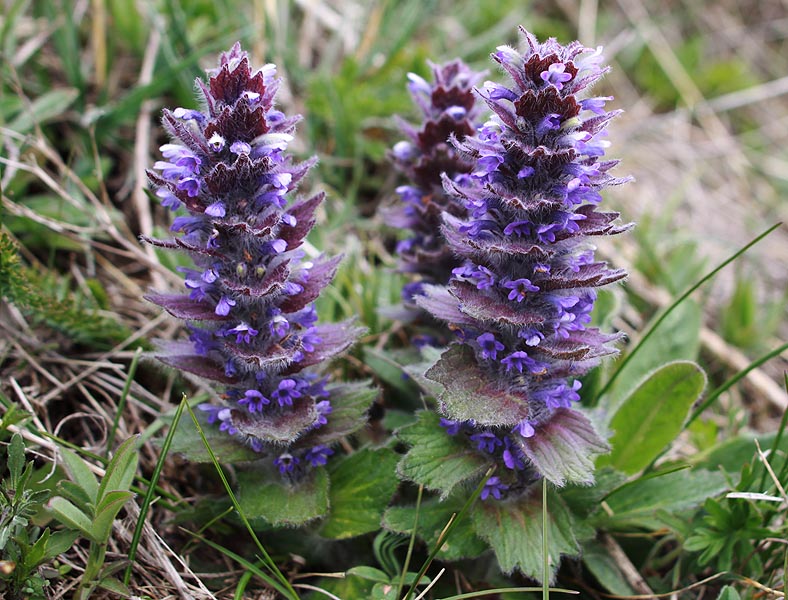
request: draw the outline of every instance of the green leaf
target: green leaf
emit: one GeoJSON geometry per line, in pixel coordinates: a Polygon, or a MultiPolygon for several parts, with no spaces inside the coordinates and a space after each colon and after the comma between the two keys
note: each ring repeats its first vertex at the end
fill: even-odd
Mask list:
{"type": "Polygon", "coordinates": [[[124,491],[128,490],[136,472],[138,461],[137,441],[139,436],[132,436],[121,444],[114,454],[107,467],[105,475],[102,479],[98,492],[98,501],[102,502],[104,497],[108,492],[117,491],[124,491]]]}
{"type": "MultiPolygon", "coordinates": [[[[461,494],[456,494],[443,501],[432,499],[422,502],[418,511],[417,534],[431,549],[436,546],[440,534],[448,523],[452,515],[459,513],[465,499],[461,494]]],[[[474,532],[472,522],[468,518],[458,521],[437,555],[440,560],[453,561],[468,558],[476,558],[486,550],[487,546],[474,532]]],[[[416,517],[416,506],[397,506],[388,508],[384,515],[383,524],[390,531],[411,535],[416,517]]]]}
{"type": "Polygon", "coordinates": [[[320,532],[322,536],[334,539],[343,539],[378,530],[380,526],[382,515],[398,485],[395,473],[399,456],[388,448],[374,449],[362,449],[340,461],[331,461],[328,468],[331,482],[329,494],[331,511],[320,532]]]}
{"type": "Polygon", "coordinates": [[[590,540],[582,545],[582,556],[583,562],[588,570],[592,573],[599,583],[605,587],[612,594],[622,596],[631,596],[637,592],[629,584],[621,572],[616,561],[609,553],[603,545],[595,540],[590,540]]]}
{"type": "Polygon", "coordinates": [[[395,354],[391,351],[384,352],[373,348],[368,347],[363,349],[363,359],[365,364],[370,367],[376,376],[389,387],[398,391],[404,396],[419,396],[413,392],[417,389],[411,377],[404,377],[404,365],[408,365],[418,361],[419,357],[415,351],[409,348],[405,351],[395,354]]]}
{"type": "Polygon", "coordinates": [[[731,586],[725,585],[721,590],[716,600],[740,600],[740,596],[737,590],[731,586]]]}
{"type": "MultiPolygon", "coordinates": [[[[371,596],[374,583],[367,579],[348,573],[348,575],[342,579],[328,578],[319,579],[315,585],[321,589],[333,594],[338,597],[346,600],[355,599],[370,598],[371,596]]],[[[314,593],[308,596],[306,600],[326,600],[327,596],[322,593],[314,593]]]]}
{"type": "Polygon", "coordinates": [[[397,586],[391,583],[375,583],[369,600],[398,600],[397,593],[397,586]]]}
{"type": "Polygon", "coordinates": [[[757,459],[756,439],[763,451],[772,450],[772,461],[778,456],[788,453],[788,435],[781,438],[779,445],[779,452],[774,452],[774,446],[777,436],[775,432],[753,436],[751,432],[744,432],[737,437],[726,439],[707,451],[688,457],[687,462],[697,467],[715,471],[721,468],[726,471],[736,485],[740,478],[742,465],[754,463],[757,459]]]}
{"type": "Polygon", "coordinates": [[[298,484],[292,485],[282,480],[278,473],[262,473],[258,471],[243,471],[238,473],[238,497],[240,508],[249,519],[261,518],[273,526],[299,526],[321,517],[327,513],[329,506],[329,479],[325,468],[315,468],[298,484]]]}
{"type": "MultiPolygon", "coordinates": [[[[219,430],[218,426],[208,423],[206,414],[198,410],[195,415],[210,446],[219,462],[226,463],[239,463],[259,460],[260,455],[225,432],[219,430]]],[[[213,462],[192,419],[181,419],[177,426],[170,448],[170,452],[180,454],[191,462],[202,463],[208,463],[213,462]]]]}
{"type": "Polygon", "coordinates": [[[98,587],[102,588],[124,598],[128,598],[132,596],[129,588],[116,578],[108,577],[104,577],[98,583],[98,587]]]}
{"type": "Polygon", "coordinates": [[[93,530],[96,537],[102,542],[107,542],[111,533],[113,524],[117,515],[129,499],[135,495],[132,492],[119,490],[115,490],[105,494],[96,510],[96,515],[93,521],[93,530]]]}
{"type": "Polygon", "coordinates": [[[46,548],[46,559],[50,560],[55,558],[59,555],[68,551],[73,545],[79,535],[78,531],[68,530],[60,530],[51,535],[46,548]]]}
{"type": "Polygon", "coordinates": [[[60,452],[64,466],[71,480],[82,490],[89,499],[90,503],[94,506],[97,501],[99,486],[95,476],[91,471],[84,460],[71,450],[64,447],[60,447],[60,452]]]}
{"type": "Polygon", "coordinates": [[[444,388],[437,398],[446,405],[446,411],[450,418],[461,421],[472,420],[481,425],[504,426],[514,426],[529,417],[529,404],[521,395],[511,393],[496,387],[478,365],[473,349],[463,344],[454,344],[446,351],[435,365],[426,372],[426,377],[441,384],[444,388]]]}
{"type": "Polygon", "coordinates": [[[23,563],[22,567],[24,571],[29,571],[35,568],[40,563],[46,561],[46,550],[50,537],[50,532],[49,528],[46,528],[35,543],[23,554],[23,563]]]}
{"type": "Polygon", "coordinates": [[[401,460],[397,470],[401,477],[423,485],[427,488],[441,492],[441,497],[446,498],[455,486],[470,479],[481,476],[490,465],[482,456],[467,444],[461,436],[450,436],[440,425],[440,418],[437,414],[427,411],[420,411],[418,422],[401,429],[397,436],[412,447],[401,460]]]}
{"type": "Polygon", "coordinates": [[[349,576],[352,575],[371,581],[385,583],[390,583],[390,579],[384,571],[373,567],[365,566],[358,566],[350,569],[345,574],[349,576]]]}
{"type": "Polygon", "coordinates": [[[696,507],[704,502],[707,498],[717,495],[728,487],[724,474],[697,469],[690,471],[685,469],[647,478],[642,478],[626,484],[609,495],[605,501],[610,513],[599,511],[591,520],[595,525],[613,529],[625,529],[633,527],[642,527],[653,530],[666,525],[659,517],[658,511],[674,512],[696,507]]]}
{"type": "Polygon", "coordinates": [[[56,518],[65,525],[72,528],[77,529],[87,537],[93,540],[92,522],[89,517],[70,502],[62,497],[56,496],[51,498],[48,504],[49,509],[54,513],[56,518]]]}
{"type": "Polygon", "coordinates": [[[613,417],[609,426],[615,431],[611,440],[612,450],[611,454],[600,459],[598,466],[609,465],[627,474],[634,474],[649,465],[680,432],[692,406],[706,387],[706,375],[698,365],[691,362],[678,361],[665,365],[654,373],[636,390],[627,398],[613,417]]]}
{"type": "MultiPolygon", "coordinates": [[[[490,545],[494,552],[501,570],[507,574],[517,569],[527,576],[538,580],[542,578],[543,567],[542,546],[543,541],[542,528],[542,509],[541,486],[535,486],[534,490],[514,502],[482,501],[473,508],[472,515],[475,532],[490,545]]],[[[547,521],[548,552],[553,575],[562,555],[576,555],[579,549],[574,535],[571,515],[561,499],[552,491],[548,496],[547,521]]]]}
{"type": "Polygon", "coordinates": [[[80,486],[72,481],[63,479],[57,485],[57,489],[58,493],[88,513],[92,515],[94,511],[94,499],[90,498],[85,490],[80,486]]]}
{"type": "Polygon", "coordinates": [[[34,100],[29,107],[17,116],[12,122],[7,125],[8,128],[19,133],[28,133],[36,124],[40,125],[63,114],[79,96],[78,89],[62,87],[45,93],[34,100]]]}
{"type": "MultiPolygon", "coordinates": [[[[617,376],[617,379],[607,398],[602,402],[611,416],[628,394],[640,384],[646,376],[669,361],[686,360],[692,361],[697,359],[700,343],[700,332],[702,321],[702,312],[698,304],[691,300],[687,299],[676,307],[645,342],[617,376]]],[[[650,322],[643,331],[648,331],[652,326],[650,322]]],[[[655,315],[652,323],[661,316],[655,315]]]]}
{"type": "Polygon", "coordinates": [[[25,463],[25,445],[21,435],[15,432],[7,449],[7,459],[8,469],[10,476],[10,480],[14,488],[19,487],[19,482],[25,463]]]}
{"type": "Polygon", "coordinates": [[[595,483],[590,486],[573,485],[563,489],[560,496],[575,516],[583,518],[602,510],[601,503],[609,494],[623,485],[627,479],[626,475],[609,468],[598,469],[595,474],[595,483]]]}

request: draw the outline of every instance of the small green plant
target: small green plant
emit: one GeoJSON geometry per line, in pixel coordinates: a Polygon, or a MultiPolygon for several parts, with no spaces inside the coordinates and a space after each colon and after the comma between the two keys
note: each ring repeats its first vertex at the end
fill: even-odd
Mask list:
{"type": "Polygon", "coordinates": [[[128,328],[116,320],[105,316],[101,310],[108,308],[106,292],[97,280],[86,281],[90,293],[74,290],[72,280],[44,269],[29,267],[23,264],[11,235],[4,231],[0,231],[0,296],[18,307],[34,326],[40,326],[61,334],[71,343],[95,350],[109,349],[130,335],[128,328]]]}
{"type": "Polygon", "coordinates": [[[6,453],[7,475],[0,485],[0,555],[3,559],[0,563],[0,596],[14,600],[18,598],[43,598],[48,581],[41,567],[50,562],[70,547],[78,535],[76,531],[65,530],[52,533],[48,527],[42,531],[32,520],[50,494],[49,490],[32,487],[33,461],[25,463],[25,443],[18,433],[12,437],[6,453]]]}
{"type": "Polygon", "coordinates": [[[137,438],[133,437],[125,441],[117,450],[107,466],[105,475],[99,482],[83,460],[74,452],[66,448],[60,449],[65,469],[71,479],[59,482],[58,491],[61,495],[53,497],[49,502],[49,508],[58,520],[81,533],[89,542],[89,553],[84,573],[74,596],[75,600],[87,600],[97,587],[128,596],[129,592],[125,585],[112,576],[126,566],[126,561],[119,561],[105,565],[105,556],[114,521],[120,511],[133,494],[129,489],[136,471],[138,460],[136,445],[137,438]]]}
{"type": "MultiPolygon", "coordinates": [[[[699,553],[696,559],[700,567],[711,566],[714,570],[746,574],[749,578],[762,580],[777,573],[784,560],[786,551],[783,543],[774,543],[786,538],[784,516],[785,486],[788,481],[788,464],[781,441],[786,421],[785,417],[768,453],[759,452],[751,464],[744,464],[733,491],[719,497],[706,499],[701,512],[695,515],[687,525],[688,536],[684,545],[685,550],[699,553]]],[[[728,444],[728,452],[732,453],[735,446],[728,444]]],[[[735,478],[737,474],[729,472],[728,477],[735,478]]]]}
{"type": "Polygon", "coordinates": [[[739,269],[736,275],[735,286],[727,303],[721,308],[720,319],[721,334],[726,341],[740,348],[747,349],[757,349],[767,340],[775,335],[788,305],[788,292],[784,292],[779,298],[764,301],[759,298],[757,279],[750,274],[744,274],[743,269],[739,269]]]}

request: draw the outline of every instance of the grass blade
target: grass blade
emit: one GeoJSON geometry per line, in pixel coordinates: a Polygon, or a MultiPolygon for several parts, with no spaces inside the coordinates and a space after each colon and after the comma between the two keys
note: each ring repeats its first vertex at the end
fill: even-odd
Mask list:
{"type": "Polygon", "coordinates": [[[475,490],[469,497],[461,509],[449,522],[441,533],[434,547],[423,564],[414,581],[409,588],[403,600],[409,600],[415,591],[420,581],[424,576],[430,565],[448,537],[457,522],[463,518],[470,507],[480,495],[485,485],[494,472],[495,468],[493,465],[485,474],[475,490]]]}
{"type": "Polygon", "coordinates": [[[698,407],[692,414],[685,424],[685,429],[723,393],[744,377],[751,371],[788,349],[788,343],[785,343],[754,361],[749,365],[731,377],[712,392],[709,395],[698,407]]]}
{"type": "Polygon", "coordinates": [[[736,260],[754,246],[783,224],[777,223],[766,230],[721,263],[704,276],[686,291],[669,306],[665,310],[654,323],[651,328],[644,333],[636,345],[622,360],[615,371],[597,394],[597,402],[608,391],[623,369],[644,344],[673,310],[694,292],[730,263],[736,260]]]}
{"type": "MultiPolygon", "coordinates": [[[[140,510],[133,534],[128,555],[129,564],[124,574],[123,581],[125,585],[129,584],[132,570],[147,514],[156,491],[156,486],[169,450],[175,432],[183,412],[183,407],[187,403],[185,394],[184,394],[174,416],[172,424],[166,437],[145,494],[140,510]]],[[[139,350],[135,355],[135,361],[139,355],[139,350]]]]}
{"type": "Polygon", "coordinates": [[[261,579],[284,596],[293,600],[299,600],[297,595],[288,582],[286,587],[281,583],[264,572],[256,565],[245,558],[222,546],[198,534],[184,529],[180,529],[185,533],[191,536],[200,542],[218,551],[239,564],[261,579]]]}
{"type": "Polygon", "coordinates": [[[216,457],[206,438],[203,430],[192,408],[186,402],[186,406],[206,449],[228,495],[234,507],[260,552],[266,566],[275,578],[278,579],[285,591],[281,593],[292,600],[298,600],[298,596],[287,579],[278,568],[276,564],[267,552],[259,540],[236,498],[216,457]]]}
{"type": "Polygon", "coordinates": [[[548,533],[547,502],[547,480],[543,477],[542,482],[542,547],[543,561],[542,584],[542,596],[543,600],[549,600],[550,560],[549,556],[548,533]]]}
{"type": "MultiPolygon", "coordinates": [[[[531,592],[538,592],[544,589],[542,587],[515,587],[511,588],[498,588],[490,590],[470,592],[439,599],[442,600],[463,600],[472,598],[476,598],[506,593],[531,592]]],[[[557,593],[571,594],[576,595],[580,593],[578,591],[561,588],[548,588],[550,592],[557,593]]]]}
{"type": "Polygon", "coordinates": [[[419,485],[416,503],[416,509],[413,526],[406,555],[405,561],[403,566],[400,580],[397,589],[396,598],[400,597],[402,590],[405,584],[405,580],[408,570],[415,542],[418,523],[419,513],[421,505],[423,493],[423,485],[419,485]]]}
{"type": "Polygon", "coordinates": [[[134,355],[130,364],[127,376],[113,421],[112,426],[108,434],[106,447],[104,456],[108,459],[112,447],[113,447],[116,434],[121,416],[123,414],[130,388],[134,378],[139,360],[143,351],[142,347],[138,347],[134,355]]]}

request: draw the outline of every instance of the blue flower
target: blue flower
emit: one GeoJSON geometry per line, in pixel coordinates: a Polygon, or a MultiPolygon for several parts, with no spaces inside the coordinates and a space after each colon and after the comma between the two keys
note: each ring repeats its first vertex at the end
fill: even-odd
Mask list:
{"type": "Polygon", "coordinates": [[[219,67],[208,72],[208,82],[197,81],[205,110],[179,108],[164,112],[163,124],[173,140],[160,148],[164,160],[156,161],[148,175],[157,196],[168,209],[184,208],[189,214],[176,217],[172,225],[173,240],[143,239],[162,248],[186,251],[195,266],[183,269],[185,294],[152,293],[145,297],[190,325],[189,344],[162,348],[157,356],[164,364],[222,385],[221,406],[203,406],[209,421],[256,451],[275,458],[275,466],[292,480],[308,467],[322,465],[331,452],[324,443],[340,437],[324,434],[332,412],[332,400],[323,380],[309,370],[348,348],[360,331],[347,323],[319,326],[312,303],[334,276],[339,259],[324,257],[306,262],[300,249],[311,227],[323,194],[304,199],[292,198],[299,183],[314,163],[314,158],[300,163],[286,152],[298,118],[289,118],[272,106],[279,83],[273,64],[254,71],[239,44],[220,56],[219,67]],[[324,431],[319,444],[308,444],[317,429],[324,431]]]}
{"type": "Polygon", "coordinates": [[[523,52],[501,46],[492,56],[509,77],[509,84],[486,83],[480,93],[493,114],[474,134],[451,140],[458,153],[473,163],[461,180],[444,177],[444,190],[453,204],[463,203],[466,211],[444,211],[442,228],[446,252],[462,260],[444,286],[426,286],[415,302],[458,334],[458,340],[426,374],[447,390],[439,396],[447,433],[457,435],[461,415],[470,445],[507,469],[489,480],[482,497],[521,493],[542,476],[560,486],[567,481],[587,483],[593,479],[590,457],[608,449],[589,421],[577,408],[581,376],[616,349],[612,343],[619,338],[590,327],[590,314],[596,298],[595,288],[620,280],[627,274],[596,261],[587,241],[590,236],[618,234],[631,226],[615,224],[618,213],[597,211],[603,188],[625,182],[608,174],[617,161],[600,160],[608,146],[605,128],[616,112],[605,112],[606,97],[585,97],[587,90],[606,73],[599,53],[574,42],[565,46],[551,38],[542,44],[524,30],[523,52]],[[485,425],[466,425],[472,415],[485,425]],[[455,377],[458,369],[469,372],[462,378],[455,377]],[[511,420],[519,415],[521,419],[513,428],[511,420]]]}
{"type": "Polygon", "coordinates": [[[504,492],[509,489],[509,486],[501,482],[500,478],[496,476],[492,476],[486,481],[479,497],[483,500],[485,500],[490,496],[496,499],[500,500],[504,492]]]}
{"type": "MultiPolygon", "coordinates": [[[[414,102],[421,110],[422,120],[418,126],[403,122],[402,129],[407,139],[397,142],[392,149],[390,157],[395,167],[407,177],[408,183],[395,188],[401,202],[388,210],[384,216],[388,224],[407,231],[409,236],[397,245],[401,272],[414,274],[420,283],[445,283],[449,279],[452,269],[460,263],[448,250],[440,236],[441,213],[446,212],[459,216],[466,215],[466,207],[443,189],[443,177],[458,182],[471,171],[472,165],[449,143],[450,139],[461,139],[473,133],[479,124],[480,102],[473,90],[483,74],[474,72],[458,59],[441,65],[430,64],[433,77],[431,83],[414,73],[408,74],[408,87],[414,102]]],[[[412,299],[422,293],[422,286],[409,286],[403,289],[403,299],[409,308],[413,309],[412,299]]]]}
{"type": "Polygon", "coordinates": [[[476,339],[479,346],[481,358],[495,360],[497,357],[497,353],[505,348],[504,345],[496,340],[493,334],[488,332],[480,335],[476,339]]]}

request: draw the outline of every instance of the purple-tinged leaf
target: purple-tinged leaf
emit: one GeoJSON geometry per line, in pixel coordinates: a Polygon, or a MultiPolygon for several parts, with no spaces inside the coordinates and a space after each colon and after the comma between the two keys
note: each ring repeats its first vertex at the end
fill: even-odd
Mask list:
{"type": "Polygon", "coordinates": [[[281,310],[286,313],[295,312],[303,308],[315,300],[323,289],[330,283],[336,272],[338,265],[342,258],[340,255],[329,259],[322,257],[316,260],[310,269],[304,269],[297,275],[295,281],[304,288],[299,294],[288,297],[280,305],[281,310]]]}
{"type": "Polygon", "coordinates": [[[224,384],[230,385],[236,383],[236,378],[227,376],[223,367],[210,358],[198,355],[176,355],[156,354],[155,357],[163,363],[174,368],[197,376],[224,384]]]}
{"type": "Polygon", "coordinates": [[[457,298],[450,293],[445,287],[433,285],[426,285],[422,287],[425,294],[415,297],[416,304],[437,318],[460,326],[465,325],[472,326],[476,325],[475,320],[463,313],[460,309],[460,304],[457,298]]]}
{"type": "Polygon", "coordinates": [[[508,301],[480,294],[476,287],[471,284],[459,281],[453,281],[450,285],[450,291],[460,302],[460,310],[467,315],[478,321],[490,323],[499,323],[514,327],[521,327],[539,324],[545,322],[545,316],[537,311],[528,310],[524,307],[508,301]]]}
{"type": "Polygon", "coordinates": [[[531,461],[542,475],[555,485],[562,486],[568,482],[589,485],[593,482],[594,456],[609,451],[610,447],[598,434],[589,419],[578,410],[559,408],[554,412],[549,421],[538,426],[534,436],[528,438],[518,437],[517,442],[524,453],[531,461]]]}
{"type": "Polygon", "coordinates": [[[238,430],[240,436],[258,440],[268,444],[281,445],[288,445],[293,443],[307,430],[314,424],[318,417],[315,405],[311,398],[302,396],[293,400],[292,405],[286,410],[273,410],[252,413],[239,409],[231,409],[230,423],[238,430]]]}
{"type": "Polygon", "coordinates": [[[227,318],[216,314],[215,307],[206,302],[196,301],[185,295],[167,294],[159,294],[154,293],[143,296],[145,299],[163,308],[172,315],[178,318],[186,320],[209,321],[223,321],[227,318]]]}
{"type": "Polygon", "coordinates": [[[512,427],[531,416],[527,399],[524,394],[498,388],[498,383],[479,367],[474,351],[468,346],[463,344],[455,344],[446,351],[435,365],[426,372],[426,377],[441,384],[444,388],[438,399],[445,407],[448,415],[452,420],[463,421],[473,420],[480,425],[512,427]]]}
{"type": "Polygon", "coordinates": [[[315,352],[304,352],[304,358],[296,364],[291,365],[291,369],[297,366],[298,370],[330,360],[346,351],[366,330],[362,327],[351,327],[352,320],[337,324],[321,324],[316,326],[315,336],[321,340],[315,344],[315,352]]]}
{"type": "Polygon", "coordinates": [[[283,239],[288,242],[287,250],[291,250],[301,245],[303,240],[314,225],[316,220],[315,213],[316,209],[323,201],[325,194],[321,192],[312,197],[307,200],[299,202],[287,211],[287,214],[296,219],[296,224],[291,227],[284,227],[281,234],[283,239]]]}

